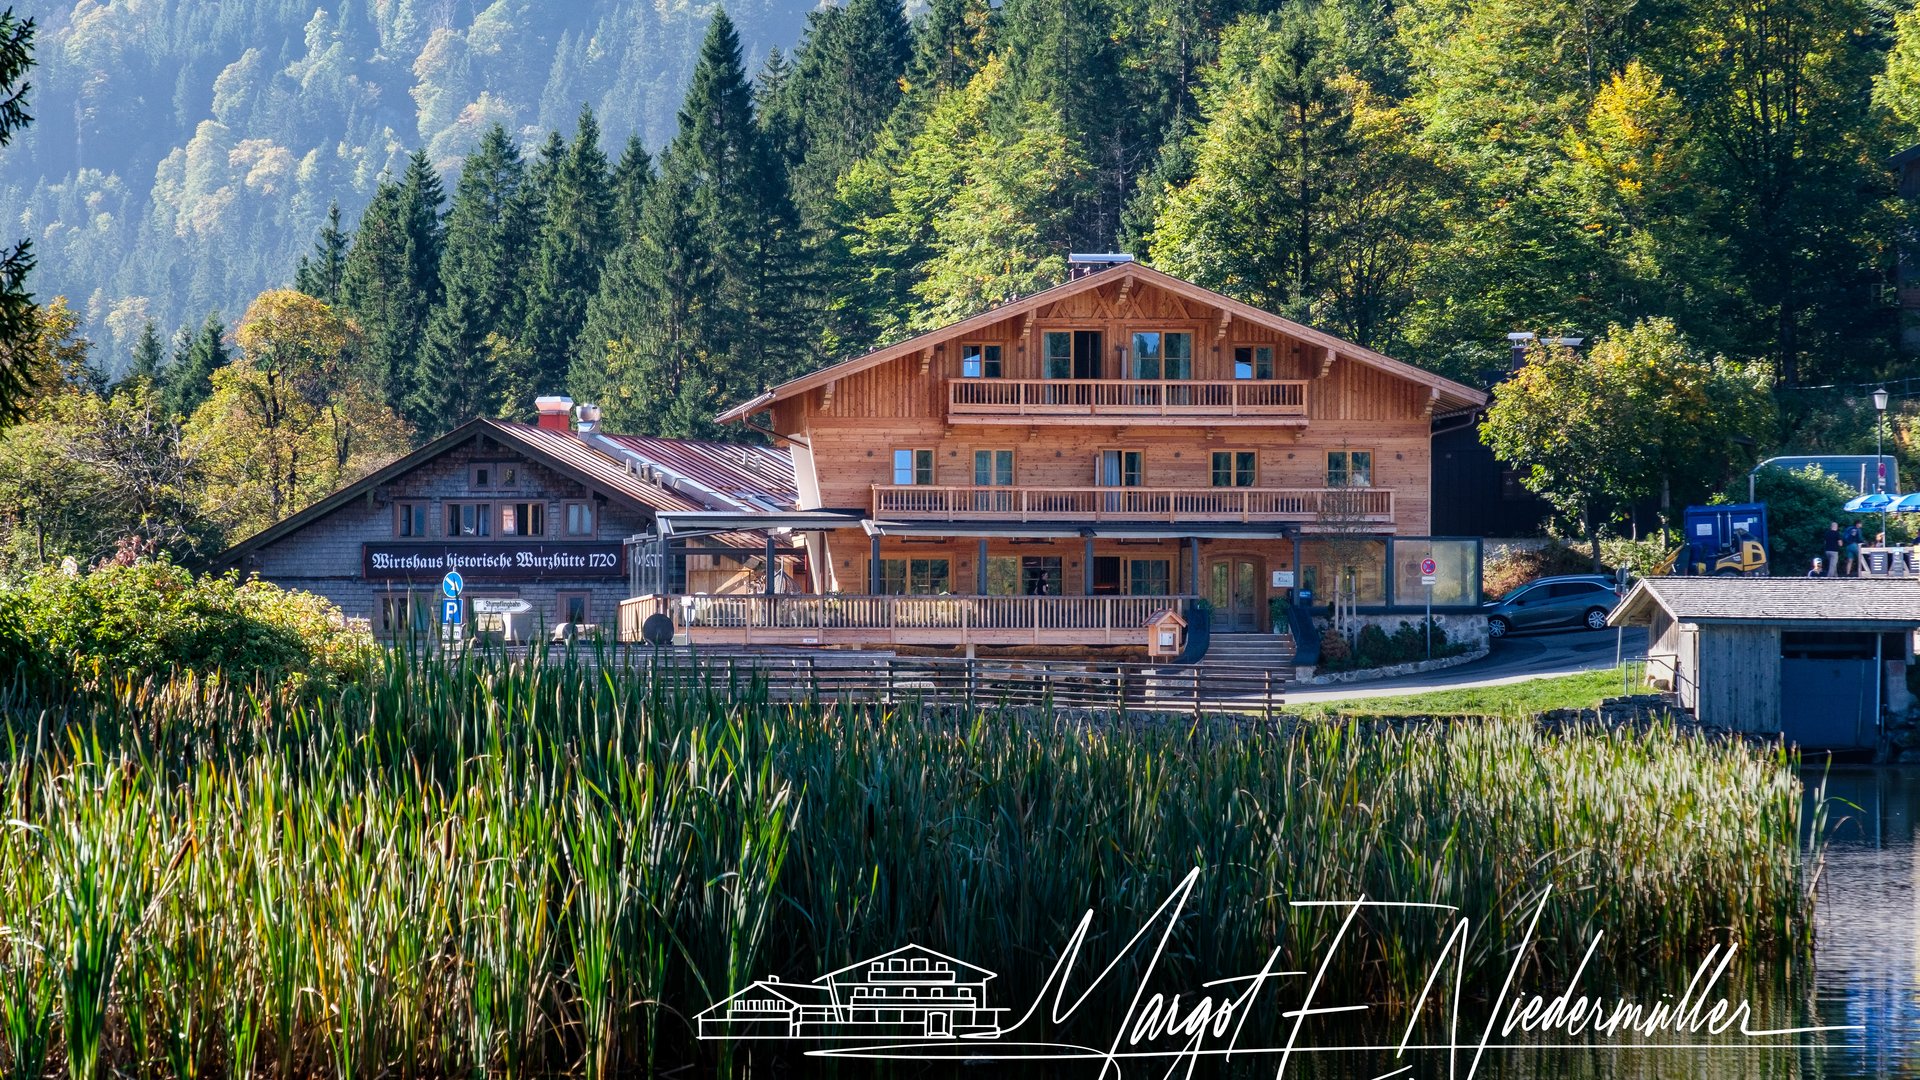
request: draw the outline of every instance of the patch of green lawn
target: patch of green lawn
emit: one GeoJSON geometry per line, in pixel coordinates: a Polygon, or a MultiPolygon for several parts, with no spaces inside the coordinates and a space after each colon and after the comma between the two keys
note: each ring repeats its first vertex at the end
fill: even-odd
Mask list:
{"type": "MultiPolygon", "coordinates": [[[[1362,698],[1306,703],[1290,709],[1304,716],[1377,715],[1416,716],[1524,716],[1562,708],[1595,708],[1604,698],[1621,696],[1626,686],[1622,669],[1615,668],[1492,686],[1471,687],[1400,696],[1362,698]]],[[[1634,692],[1643,692],[1646,687],[1636,684],[1634,692]]]]}

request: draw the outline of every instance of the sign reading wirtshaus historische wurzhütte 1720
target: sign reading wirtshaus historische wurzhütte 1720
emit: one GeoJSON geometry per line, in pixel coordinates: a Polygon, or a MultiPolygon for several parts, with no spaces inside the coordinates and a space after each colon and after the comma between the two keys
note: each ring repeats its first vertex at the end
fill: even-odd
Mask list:
{"type": "Polygon", "coordinates": [[[457,571],[470,581],[528,581],[555,578],[621,577],[625,572],[622,543],[516,543],[511,541],[484,543],[389,543],[371,542],[363,544],[363,573],[368,580],[435,580],[449,571],[457,571]]]}

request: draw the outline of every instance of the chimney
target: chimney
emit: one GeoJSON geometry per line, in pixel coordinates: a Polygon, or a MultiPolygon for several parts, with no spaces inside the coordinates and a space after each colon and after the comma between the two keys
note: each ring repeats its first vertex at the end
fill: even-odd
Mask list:
{"type": "Polygon", "coordinates": [[[1518,372],[1525,365],[1526,351],[1530,344],[1538,338],[1534,332],[1520,331],[1510,333],[1506,335],[1510,343],[1510,371],[1518,372]]]}
{"type": "Polygon", "coordinates": [[[1071,279],[1078,279],[1116,266],[1134,262],[1134,256],[1127,253],[1069,253],[1068,262],[1071,279]]]}
{"type": "Polygon", "coordinates": [[[572,399],[565,396],[543,396],[535,399],[535,406],[537,414],[536,426],[543,430],[566,432],[571,430],[572,399]]]}

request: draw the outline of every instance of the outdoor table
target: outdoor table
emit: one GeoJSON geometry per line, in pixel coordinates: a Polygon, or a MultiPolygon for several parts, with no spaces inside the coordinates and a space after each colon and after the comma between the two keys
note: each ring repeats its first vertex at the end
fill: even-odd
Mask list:
{"type": "Polygon", "coordinates": [[[1910,549],[1897,547],[1866,547],[1861,550],[1864,572],[1870,576],[1907,576],[1913,572],[1910,549]]]}

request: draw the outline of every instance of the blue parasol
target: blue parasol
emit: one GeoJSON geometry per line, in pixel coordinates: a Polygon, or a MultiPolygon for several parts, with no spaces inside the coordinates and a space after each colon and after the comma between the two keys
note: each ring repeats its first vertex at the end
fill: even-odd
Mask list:
{"type": "Polygon", "coordinates": [[[1843,508],[1847,513],[1879,513],[1888,511],[1899,497],[1882,493],[1874,493],[1860,496],[1848,501],[1843,508]]]}
{"type": "Polygon", "coordinates": [[[1920,512],[1920,491],[1900,497],[1890,509],[1897,512],[1920,512]]]}

